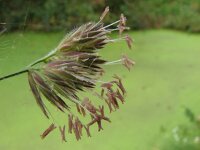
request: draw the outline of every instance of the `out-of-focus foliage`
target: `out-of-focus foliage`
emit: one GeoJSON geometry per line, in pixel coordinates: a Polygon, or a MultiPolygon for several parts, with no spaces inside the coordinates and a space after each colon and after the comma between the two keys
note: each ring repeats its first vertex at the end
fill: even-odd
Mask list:
{"type": "Polygon", "coordinates": [[[171,28],[181,30],[185,30],[193,32],[199,32],[200,30],[200,0],[189,0],[191,1],[185,0],[146,0],[138,1],[140,0],[135,0],[135,2],[132,2],[132,0],[127,0],[127,1],[126,5],[122,6],[123,10],[129,19],[134,28],[147,28],[151,27],[156,28],[164,27],[167,28],[171,28]]]}
{"type": "Polygon", "coordinates": [[[172,134],[169,135],[165,143],[161,146],[162,148],[162,150],[199,150],[200,148],[200,118],[195,115],[189,108],[185,108],[185,114],[189,121],[190,121],[188,125],[188,123],[181,124],[177,126],[172,130],[172,134]]]}
{"type": "Polygon", "coordinates": [[[128,18],[129,26],[133,29],[160,28],[171,28],[181,30],[185,30],[193,32],[200,32],[200,0],[45,0],[41,1],[37,0],[16,0],[14,1],[0,0],[0,22],[4,22],[7,23],[7,28],[14,30],[24,28],[24,24],[28,29],[37,30],[47,30],[45,31],[67,28],[71,28],[82,23],[92,20],[97,20],[106,5],[110,6],[111,13],[107,19],[107,22],[111,22],[117,18],[122,11],[128,18]]]}

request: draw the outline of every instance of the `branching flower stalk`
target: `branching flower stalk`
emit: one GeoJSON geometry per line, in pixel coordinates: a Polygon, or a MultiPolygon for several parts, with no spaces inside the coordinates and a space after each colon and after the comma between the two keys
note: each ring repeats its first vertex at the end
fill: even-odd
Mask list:
{"type": "MultiPolygon", "coordinates": [[[[124,103],[125,99],[126,91],[121,78],[116,75],[113,76],[113,80],[108,82],[100,81],[101,76],[104,75],[104,69],[102,68],[104,65],[123,64],[129,71],[134,64],[134,62],[124,55],[121,59],[111,62],[104,60],[99,56],[98,51],[103,48],[106,44],[120,41],[121,40],[125,40],[129,48],[132,49],[132,40],[128,35],[122,36],[123,31],[127,29],[126,24],[126,19],[122,13],[120,20],[119,20],[104,27],[103,20],[104,18],[109,11],[109,7],[107,7],[101,16],[99,22],[96,23],[90,22],[75,29],[65,36],[55,49],[42,58],[35,61],[20,71],[0,78],[1,81],[24,73],[28,73],[28,79],[31,90],[39,107],[47,118],[51,118],[49,112],[42,98],[43,96],[47,100],[59,110],[64,113],[68,114],[68,133],[74,133],[77,140],[80,140],[83,134],[82,131],[84,129],[89,138],[91,135],[90,128],[93,124],[97,124],[99,131],[103,129],[102,125],[102,121],[111,122],[104,112],[105,106],[103,105],[95,106],[93,102],[87,97],[83,98],[77,94],[82,91],[86,92],[90,92],[94,95],[103,100],[102,103],[105,103],[110,112],[112,112],[119,109],[119,103],[124,103]],[[118,29],[120,36],[118,39],[110,39],[109,34],[118,29]],[[91,121],[85,124],[79,119],[80,114],[83,118],[88,115],[91,117],[91,121]],[[100,94],[94,90],[99,81],[101,84],[101,92],[100,94]],[[71,108],[72,103],[79,114],[78,116],[71,108]],[[115,24],[118,27],[112,29],[115,24]]],[[[42,139],[46,137],[52,131],[58,127],[52,123],[41,135],[42,139]]],[[[65,125],[61,126],[59,125],[58,129],[60,130],[62,141],[66,141],[65,132],[65,125]]]]}

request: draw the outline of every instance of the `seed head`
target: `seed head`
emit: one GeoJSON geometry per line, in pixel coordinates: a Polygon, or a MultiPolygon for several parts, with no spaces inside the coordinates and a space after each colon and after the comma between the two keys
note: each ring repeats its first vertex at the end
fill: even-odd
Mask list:
{"type": "MultiPolygon", "coordinates": [[[[106,7],[100,18],[100,21],[96,23],[92,22],[87,23],[75,29],[65,36],[55,49],[48,54],[42,62],[44,63],[36,67],[31,67],[28,71],[28,79],[30,87],[38,105],[46,117],[50,119],[50,114],[42,98],[43,97],[60,111],[68,114],[68,133],[74,133],[77,140],[81,139],[83,135],[82,129],[84,128],[88,137],[91,137],[90,128],[93,124],[97,124],[98,128],[98,131],[103,130],[102,121],[111,122],[109,118],[107,117],[104,105],[106,103],[110,112],[119,109],[119,104],[125,102],[125,95],[126,91],[123,85],[122,80],[119,76],[115,75],[113,81],[100,81],[101,76],[105,76],[103,66],[112,62],[104,60],[97,52],[106,46],[106,44],[125,39],[129,48],[131,48],[132,40],[128,35],[119,39],[110,39],[109,34],[113,31],[118,30],[121,36],[123,31],[127,29],[126,24],[126,19],[122,13],[120,20],[105,26],[103,20],[109,11],[109,7],[106,7]],[[86,97],[84,98],[80,96],[79,92],[87,92],[95,95],[102,100],[102,104],[100,106],[96,106],[93,100],[86,97]],[[101,82],[101,94],[95,91],[98,82],[101,82]],[[90,122],[84,123],[80,118],[88,117],[92,116],[90,122]],[[118,27],[113,29],[112,26],[116,25],[118,23],[118,27]]],[[[129,71],[130,67],[134,65],[134,62],[124,55],[120,61],[129,71]]],[[[41,137],[44,138],[57,127],[53,123],[49,128],[45,130],[41,137]]],[[[62,141],[67,141],[65,135],[65,126],[59,126],[62,141]]],[[[118,63],[119,61],[113,61],[118,63]]]]}

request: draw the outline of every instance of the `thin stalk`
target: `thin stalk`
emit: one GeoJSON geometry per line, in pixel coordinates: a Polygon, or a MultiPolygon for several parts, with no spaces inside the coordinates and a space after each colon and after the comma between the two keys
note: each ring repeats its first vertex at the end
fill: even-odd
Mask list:
{"type": "Polygon", "coordinates": [[[0,78],[0,81],[6,79],[19,75],[24,73],[28,72],[28,69],[26,69],[19,71],[5,76],[4,76],[0,78]]]}
{"type": "Polygon", "coordinates": [[[28,65],[26,68],[30,68],[29,69],[33,66],[39,63],[43,62],[54,55],[57,50],[58,49],[53,49],[55,50],[50,51],[48,54],[41,58],[28,65]]]}
{"type": "Polygon", "coordinates": [[[28,66],[21,70],[14,73],[12,73],[2,77],[0,77],[0,81],[13,77],[20,75],[27,72],[35,65],[45,61],[46,60],[54,55],[57,50],[58,49],[53,49],[55,50],[50,51],[50,53],[49,53],[43,57],[39,59],[28,65],[28,66]]]}
{"type": "Polygon", "coordinates": [[[122,62],[122,59],[118,59],[120,60],[117,60],[105,63],[104,65],[111,65],[118,64],[122,62]]]}
{"type": "Polygon", "coordinates": [[[106,29],[107,28],[120,22],[120,20],[119,20],[117,21],[116,21],[108,25],[103,27],[103,29],[106,29]]]}

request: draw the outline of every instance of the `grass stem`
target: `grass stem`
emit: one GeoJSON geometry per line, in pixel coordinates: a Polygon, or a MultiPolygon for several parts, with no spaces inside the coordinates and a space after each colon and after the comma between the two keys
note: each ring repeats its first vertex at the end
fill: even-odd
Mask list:
{"type": "Polygon", "coordinates": [[[1,81],[15,76],[28,72],[28,69],[24,69],[24,70],[19,71],[5,76],[1,77],[0,80],[1,81]]]}

